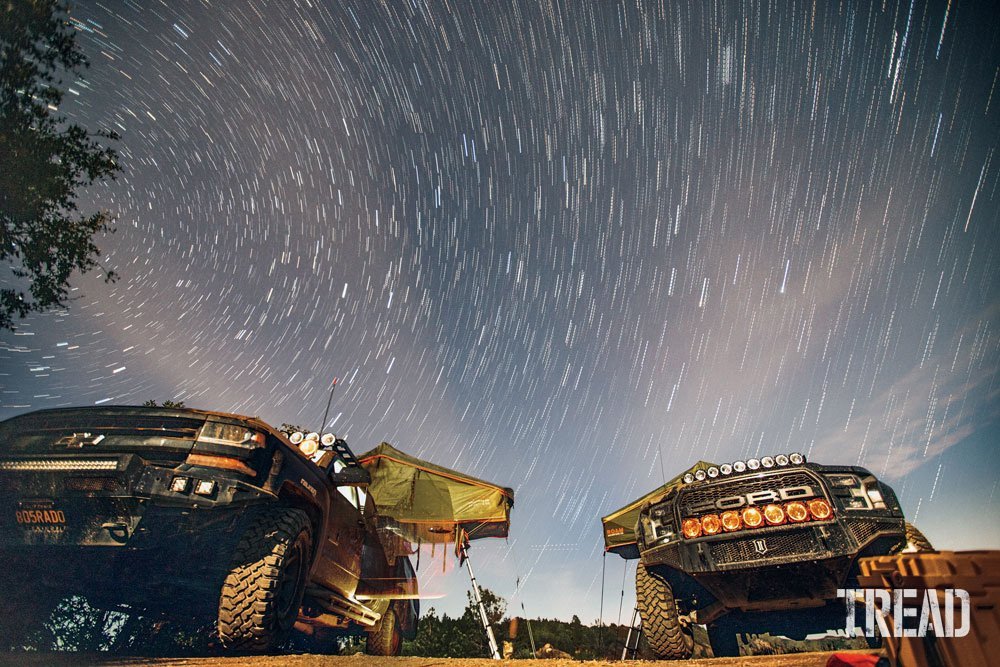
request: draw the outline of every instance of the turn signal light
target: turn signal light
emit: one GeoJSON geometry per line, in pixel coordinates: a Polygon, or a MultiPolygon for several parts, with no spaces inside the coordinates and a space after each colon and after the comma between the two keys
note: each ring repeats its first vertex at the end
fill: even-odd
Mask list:
{"type": "Polygon", "coordinates": [[[742,522],[749,528],[756,528],[762,525],[764,518],[760,510],[754,507],[747,507],[742,512],[742,522]]]}
{"type": "Polygon", "coordinates": [[[730,510],[722,513],[721,518],[721,522],[724,529],[728,532],[736,531],[742,528],[742,521],[738,512],[730,510]]]}
{"type": "Polygon", "coordinates": [[[809,516],[808,510],[805,504],[800,502],[790,502],[785,507],[785,511],[789,519],[793,522],[802,522],[808,520],[809,516]]]}
{"type": "Polygon", "coordinates": [[[764,517],[769,525],[779,525],[785,522],[785,513],[780,505],[770,504],[764,508],[764,517]]]}
{"type": "Polygon", "coordinates": [[[714,514],[703,516],[701,520],[703,533],[709,535],[713,535],[719,533],[722,527],[722,526],[719,516],[714,514]]]}
{"type": "Polygon", "coordinates": [[[832,508],[826,500],[820,499],[814,499],[809,501],[808,508],[814,519],[819,520],[824,520],[829,519],[832,515],[832,508]]]}
{"type": "Polygon", "coordinates": [[[702,523],[697,519],[685,519],[682,523],[682,532],[686,539],[693,539],[699,537],[702,532],[702,523]]]}

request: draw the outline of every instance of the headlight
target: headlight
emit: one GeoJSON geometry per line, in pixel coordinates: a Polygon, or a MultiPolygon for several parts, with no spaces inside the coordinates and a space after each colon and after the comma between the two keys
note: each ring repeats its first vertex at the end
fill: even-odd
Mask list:
{"type": "Polygon", "coordinates": [[[783,509],[780,505],[774,504],[769,504],[764,509],[764,517],[769,525],[778,525],[784,523],[785,519],[785,514],[783,509]]]}
{"type": "Polygon", "coordinates": [[[721,522],[724,529],[725,530],[730,532],[739,530],[742,526],[742,521],[739,512],[730,509],[729,511],[723,512],[721,516],[721,522]]]}
{"type": "Polygon", "coordinates": [[[702,532],[702,523],[698,519],[690,518],[684,520],[682,523],[682,532],[685,538],[692,539],[699,537],[702,532]]]}
{"type": "Polygon", "coordinates": [[[722,525],[719,516],[714,514],[710,514],[701,518],[702,529],[705,535],[714,535],[720,532],[722,525]]]}
{"type": "Polygon", "coordinates": [[[814,519],[819,520],[824,520],[829,519],[832,515],[832,508],[826,500],[822,499],[813,499],[808,502],[808,508],[814,519]]]}
{"type": "Polygon", "coordinates": [[[747,507],[742,511],[741,516],[743,523],[749,528],[756,528],[763,524],[764,518],[760,510],[754,507],[747,507]]]}
{"type": "Polygon", "coordinates": [[[801,502],[790,502],[785,507],[785,511],[788,517],[791,521],[796,523],[806,521],[810,515],[805,504],[801,502]]]}

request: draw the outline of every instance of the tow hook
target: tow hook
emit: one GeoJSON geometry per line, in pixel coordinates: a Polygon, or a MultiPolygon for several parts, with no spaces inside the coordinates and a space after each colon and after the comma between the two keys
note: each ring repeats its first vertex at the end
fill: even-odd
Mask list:
{"type": "Polygon", "coordinates": [[[129,534],[129,525],[123,522],[108,522],[101,525],[101,528],[107,531],[110,537],[117,542],[122,543],[128,542],[129,534]]]}

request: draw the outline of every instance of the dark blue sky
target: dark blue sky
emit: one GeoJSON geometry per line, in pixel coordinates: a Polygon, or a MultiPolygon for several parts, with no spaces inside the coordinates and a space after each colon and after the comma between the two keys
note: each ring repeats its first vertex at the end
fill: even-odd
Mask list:
{"type": "MultiPolygon", "coordinates": [[[[799,450],[825,463],[862,463],[895,485],[910,516],[943,548],[1000,547],[998,422],[1000,29],[990,2],[757,3],[657,2],[171,2],[78,3],[72,14],[93,64],[85,81],[73,82],[62,111],[75,120],[119,132],[124,175],[86,198],[117,213],[118,232],[100,243],[119,282],[81,277],[68,312],[32,317],[0,340],[0,417],[46,407],[174,398],[196,406],[315,426],[334,375],[342,378],[329,425],[360,453],[385,439],[414,454],[517,488],[512,538],[473,549],[483,583],[534,615],[597,618],[601,567],[600,517],[700,459],[716,461],[799,450]]],[[[465,604],[460,573],[446,579],[425,559],[424,590],[450,593],[434,606],[454,612],[465,604]]],[[[609,559],[609,600],[617,599],[622,561],[609,559]]]]}

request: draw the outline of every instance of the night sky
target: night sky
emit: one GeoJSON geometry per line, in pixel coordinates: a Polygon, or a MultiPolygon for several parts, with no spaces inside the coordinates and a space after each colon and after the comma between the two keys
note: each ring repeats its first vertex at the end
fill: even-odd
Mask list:
{"type": "MultiPolygon", "coordinates": [[[[39,408],[168,400],[318,428],[331,380],[341,378],[327,426],[361,452],[386,439],[404,450],[517,489],[511,539],[480,542],[471,550],[481,581],[532,616],[598,618],[602,559],[600,518],[700,459],[719,461],[799,450],[821,463],[863,464],[895,486],[907,512],[940,548],[999,548],[1000,384],[1000,27],[991,2],[594,2],[252,1],[80,2],[71,14],[92,65],[84,81],[72,81],[62,111],[75,121],[120,132],[121,178],[88,191],[82,203],[117,213],[117,232],[99,243],[119,282],[107,286],[97,274],[74,279],[74,299],[65,312],[33,317],[0,338],[0,418],[39,408]]],[[[423,589],[448,596],[426,604],[454,613],[465,604],[463,573],[442,576],[441,552],[421,557],[423,589]]],[[[617,618],[625,562],[608,557],[605,620],[617,618]]]]}

